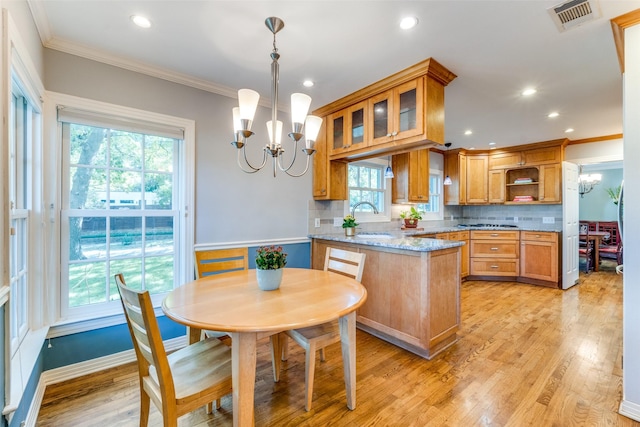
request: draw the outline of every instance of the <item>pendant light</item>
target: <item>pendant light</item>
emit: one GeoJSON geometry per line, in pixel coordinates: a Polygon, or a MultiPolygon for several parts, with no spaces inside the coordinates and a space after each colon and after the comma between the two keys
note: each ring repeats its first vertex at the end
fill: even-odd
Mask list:
{"type": "Polygon", "coordinates": [[[385,171],[384,176],[385,179],[390,179],[394,178],[394,174],[390,165],[391,156],[389,156],[388,159],[388,165],[385,171]]]}
{"type": "MultiPolygon", "coordinates": [[[[451,179],[448,174],[446,176],[443,182],[443,185],[448,186],[452,185],[453,184],[451,179]]],[[[445,142],[446,152],[448,149],[452,144],[451,142],[445,142]]]]}

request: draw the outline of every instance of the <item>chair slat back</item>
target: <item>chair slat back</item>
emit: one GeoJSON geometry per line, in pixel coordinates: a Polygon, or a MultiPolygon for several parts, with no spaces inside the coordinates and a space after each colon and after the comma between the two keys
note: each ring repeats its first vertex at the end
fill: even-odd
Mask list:
{"type": "Polygon", "coordinates": [[[610,222],[598,222],[598,231],[605,232],[609,233],[609,239],[603,239],[603,243],[607,245],[618,246],[621,242],[619,238],[618,230],[618,226],[617,222],[614,221],[610,222]]]}
{"type": "Polygon", "coordinates": [[[173,396],[175,392],[169,365],[151,299],[148,291],[138,291],[127,287],[123,275],[119,273],[114,276],[117,285],[126,319],[133,342],[138,361],[140,377],[148,375],[150,365],[156,368],[162,396],[173,396]]]}
{"type": "Polygon", "coordinates": [[[326,252],[324,270],[334,272],[353,278],[359,282],[361,281],[363,273],[366,254],[353,252],[335,248],[328,247],[326,252]]]}
{"type": "Polygon", "coordinates": [[[196,277],[199,278],[206,276],[225,272],[248,269],[248,248],[238,248],[210,250],[195,251],[195,267],[196,277]]]}

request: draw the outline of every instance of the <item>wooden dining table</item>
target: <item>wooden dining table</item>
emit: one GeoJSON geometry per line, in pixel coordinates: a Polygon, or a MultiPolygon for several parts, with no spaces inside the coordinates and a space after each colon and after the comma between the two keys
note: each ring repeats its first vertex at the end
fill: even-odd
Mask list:
{"type": "Polygon", "coordinates": [[[258,288],[255,270],[246,270],[209,276],[190,282],[171,291],[163,301],[162,309],[166,316],[190,329],[190,343],[199,338],[201,329],[227,332],[232,339],[233,426],[252,426],[254,422],[254,397],[256,366],[256,342],[263,337],[271,336],[274,347],[274,379],[277,381],[282,342],[277,338],[282,331],[315,325],[339,319],[347,405],[348,409],[355,409],[356,348],[356,309],[366,301],[367,291],[358,281],[336,273],[319,270],[292,268],[284,268],[281,288],[271,291],[263,291],[258,288]]]}
{"type": "Polygon", "coordinates": [[[590,231],[587,233],[579,233],[579,239],[583,240],[587,239],[594,242],[594,272],[598,272],[599,270],[600,257],[599,252],[599,248],[602,241],[610,238],[610,232],[590,231]]]}

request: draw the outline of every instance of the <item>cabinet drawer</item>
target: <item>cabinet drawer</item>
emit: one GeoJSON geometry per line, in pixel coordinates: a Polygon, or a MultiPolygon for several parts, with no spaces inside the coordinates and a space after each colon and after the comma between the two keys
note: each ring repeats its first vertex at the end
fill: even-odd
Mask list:
{"type": "Polygon", "coordinates": [[[525,231],[521,231],[521,240],[526,241],[532,241],[553,242],[557,242],[557,233],[553,232],[541,232],[525,231]]]}
{"type": "Polygon", "coordinates": [[[471,240],[471,257],[488,257],[511,258],[518,258],[518,242],[514,241],[493,241],[471,240]]]}
{"type": "Polygon", "coordinates": [[[471,230],[471,239],[499,240],[519,240],[519,231],[509,231],[487,230],[471,230]]]}
{"type": "Polygon", "coordinates": [[[436,239],[449,240],[455,240],[451,238],[451,233],[437,233],[436,235],[436,239]]]}
{"type": "Polygon", "coordinates": [[[470,275],[487,276],[518,276],[518,261],[515,259],[510,260],[506,259],[477,259],[471,258],[471,268],[470,275]]]}
{"type": "Polygon", "coordinates": [[[461,240],[469,240],[470,236],[470,232],[468,231],[462,231],[458,232],[458,239],[461,240]]]}

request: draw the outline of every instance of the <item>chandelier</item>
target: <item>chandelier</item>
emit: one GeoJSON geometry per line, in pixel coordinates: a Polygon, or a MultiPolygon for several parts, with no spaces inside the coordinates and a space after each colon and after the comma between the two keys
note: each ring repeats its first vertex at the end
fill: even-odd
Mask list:
{"type": "Polygon", "coordinates": [[[293,140],[293,154],[290,162],[285,165],[282,155],[285,151],[281,143],[283,125],[277,118],[279,71],[279,56],[276,44],[276,34],[284,27],[284,23],[279,17],[270,17],[265,20],[265,25],[273,34],[273,50],[270,56],[272,60],[271,67],[271,120],[266,123],[269,141],[264,148],[262,163],[258,166],[252,165],[247,158],[246,149],[248,139],[255,133],[250,131],[260,96],[257,92],[250,89],[240,89],[238,93],[239,107],[233,108],[234,139],[232,143],[237,149],[237,164],[245,173],[254,173],[260,170],[266,165],[268,156],[272,156],[274,178],[278,168],[290,176],[299,177],[307,173],[311,156],[315,151],[314,145],[322,123],[322,118],[307,114],[311,103],[311,97],[301,93],[295,93],[291,95],[291,107],[292,131],[287,135],[293,140]],[[290,171],[295,162],[298,149],[298,142],[305,136],[306,144],[302,150],[306,155],[306,168],[301,173],[295,174],[290,171]],[[245,169],[245,165],[250,169],[245,169]]]}
{"type": "Polygon", "coordinates": [[[602,174],[582,174],[582,166],[580,166],[579,182],[578,189],[581,198],[585,196],[583,195],[592,191],[595,185],[597,185],[602,179],[602,174]]]}

